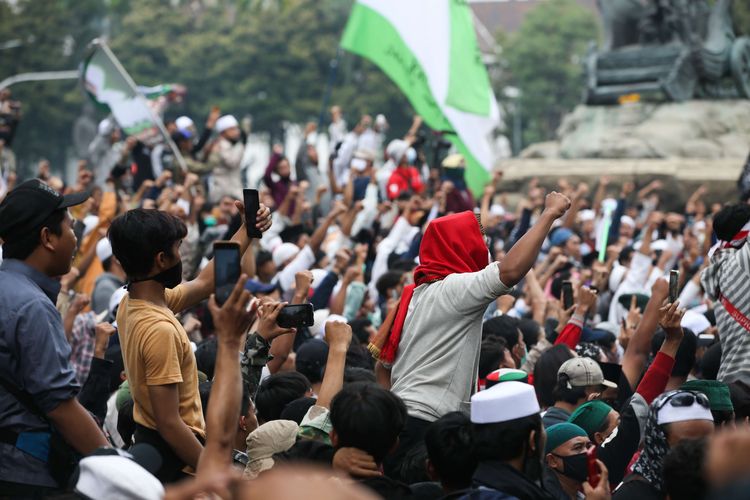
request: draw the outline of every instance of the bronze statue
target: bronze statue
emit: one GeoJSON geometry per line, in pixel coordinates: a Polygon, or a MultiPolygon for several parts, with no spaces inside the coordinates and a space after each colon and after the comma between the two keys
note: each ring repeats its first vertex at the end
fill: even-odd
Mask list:
{"type": "Polygon", "coordinates": [[[636,94],[649,98],[683,101],[695,98],[750,98],[750,38],[737,36],[734,32],[731,12],[732,0],[717,0],[711,8],[706,0],[598,0],[604,27],[604,44],[600,52],[592,48],[586,60],[586,103],[591,104],[615,103],[623,95],[636,94]]]}

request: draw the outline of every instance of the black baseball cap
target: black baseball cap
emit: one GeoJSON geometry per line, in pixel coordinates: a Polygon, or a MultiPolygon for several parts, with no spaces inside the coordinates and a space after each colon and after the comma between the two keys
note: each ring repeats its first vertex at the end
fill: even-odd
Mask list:
{"type": "Polygon", "coordinates": [[[84,203],[90,196],[90,192],[86,191],[62,195],[39,179],[33,179],[24,182],[10,191],[0,205],[0,238],[7,240],[23,235],[38,228],[53,212],[84,203]]]}

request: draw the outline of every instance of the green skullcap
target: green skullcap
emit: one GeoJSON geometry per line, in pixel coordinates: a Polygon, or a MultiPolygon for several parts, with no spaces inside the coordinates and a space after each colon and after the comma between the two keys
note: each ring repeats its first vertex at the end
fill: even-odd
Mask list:
{"type": "Polygon", "coordinates": [[[567,421],[577,425],[586,431],[591,438],[595,432],[600,430],[605,422],[612,408],[601,400],[593,400],[582,405],[575,410],[567,421]]]}
{"type": "Polygon", "coordinates": [[[680,389],[700,392],[706,395],[709,400],[711,411],[734,411],[733,404],[731,400],[729,388],[726,384],[720,381],[710,380],[691,380],[682,385],[680,389]]]}
{"type": "Polygon", "coordinates": [[[545,448],[545,454],[552,452],[555,449],[571,439],[577,437],[588,437],[586,431],[577,425],[567,422],[551,425],[546,430],[547,436],[547,440],[545,448]]]}

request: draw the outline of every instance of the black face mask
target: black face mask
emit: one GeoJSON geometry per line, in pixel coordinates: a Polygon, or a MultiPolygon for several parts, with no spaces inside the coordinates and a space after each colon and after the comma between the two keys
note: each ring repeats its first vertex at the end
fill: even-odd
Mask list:
{"type": "Polygon", "coordinates": [[[174,288],[180,284],[182,280],[182,261],[180,260],[173,266],[153,276],[141,279],[134,280],[130,280],[129,284],[152,280],[162,284],[165,288],[170,289],[174,288]]]}
{"type": "Polygon", "coordinates": [[[563,469],[562,474],[578,482],[582,483],[588,479],[588,466],[586,452],[575,455],[562,457],[563,456],[555,455],[563,461],[563,469]]]}

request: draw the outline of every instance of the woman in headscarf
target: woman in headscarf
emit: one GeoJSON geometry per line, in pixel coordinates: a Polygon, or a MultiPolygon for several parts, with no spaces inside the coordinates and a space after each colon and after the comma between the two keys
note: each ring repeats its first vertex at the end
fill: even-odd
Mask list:
{"type": "Polygon", "coordinates": [[[662,500],[666,498],[663,480],[663,461],[670,449],[683,440],[697,439],[710,435],[714,429],[713,420],[708,399],[704,394],[693,391],[676,390],[667,392],[655,399],[651,405],[645,429],[645,437],[643,451],[633,467],[633,473],[627,477],[613,495],[613,500],[662,500]]]}
{"type": "Polygon", "coordinates": [[[476,385],[480,351],[483,312],[499,296],[508,293],[526,274],[536,260],[540,248],[554,221],[565,213],[570,205],[569,199],[557,192],[547,195],[544,212],[535,225],[508,253],[502,263],[492,262],[478,216],[468,211],[436,219],[426,229],[419,250],[420,264],[414,272],[415,284],[405,287],[398,306],[387,317],[369,349],[379,361],[378,372],[380,382],[387,386],[405,402],[409,415],[406,429],[400,438],[401,445],[393,460],[397,462],[410,447],[421,442],[427,425],[449,412],[459,410],[468,411],[471,395],[476,385]]]}

